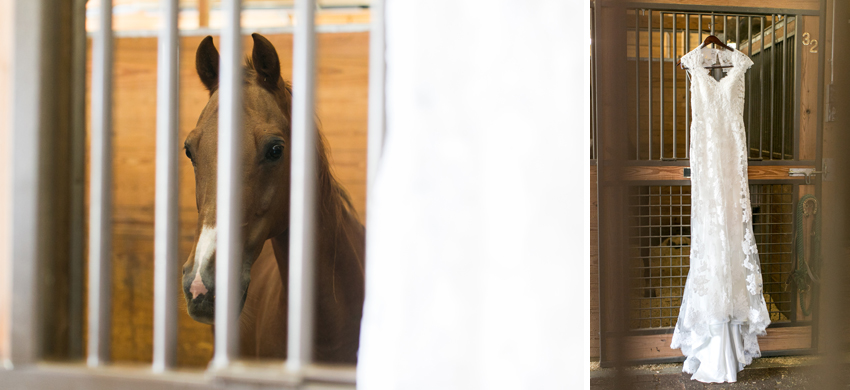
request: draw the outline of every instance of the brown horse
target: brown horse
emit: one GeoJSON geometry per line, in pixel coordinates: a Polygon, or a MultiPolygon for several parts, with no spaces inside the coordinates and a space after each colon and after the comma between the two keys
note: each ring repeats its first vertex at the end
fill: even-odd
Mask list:
{"type": "MultiPolygon", "coordinates": [[[[264,37],[253,33],[253,52],[245,67],[242,149],[243,163],[242,181],[243,197],[242,310],[240,316],[240,346],[243,357],[266,358],[286,358],[290,192],[291,86],[281,77],[279,60],[275,47],[264,37]],[[273,256],[262,250],[267,240],[272,243],[273,256]]],[[[316,281],[314,358],[323,362],[354,363],[356,359],[364,294],[364,228],[357,218],[348,196],[331,172],[324,140],[317,127],[317,190],[316,281]]],[[[196,55],[196,67],[199,77],[210,93],[210,98],[196,125],[185,141],[185,152],[193,164],[196,182],[196,201],[199,214],[194,247],[183,268],[182,286],[190,317],[200,322],[213,324],[215,291],[216,196],[219,55],[209,35],[199,45],[196,55]]]]}

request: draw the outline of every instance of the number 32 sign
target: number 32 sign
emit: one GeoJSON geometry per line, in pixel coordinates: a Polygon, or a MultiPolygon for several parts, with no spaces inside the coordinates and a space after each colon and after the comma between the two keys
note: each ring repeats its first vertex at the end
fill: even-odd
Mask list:
{"type": "Polygon", "coordinates": [[[809,49],[810,54],[811,53],[817,53],[818,51],[818,41],[815,39],[810,39],[810,35],[807,31],[803,33],[803,37],[802,44],[806,46],[812,45],[809,49]]]}

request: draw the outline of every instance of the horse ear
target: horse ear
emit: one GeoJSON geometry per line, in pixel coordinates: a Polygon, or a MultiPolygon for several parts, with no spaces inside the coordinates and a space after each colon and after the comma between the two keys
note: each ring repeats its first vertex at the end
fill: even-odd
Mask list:
{"type": "Polygon", "coordinates": [[[252,57],[253,66],[257,74],[257,80],[259,84],[270,90],[276,90],[279,88],[278,83],[281,77],[280,70],[280,63],[278,55],[272,43],[267,39],[261,35],[253,32],[252,36],[254,43],[252,57]]]}
{"type": "Polygon", "coordinates": [[[208,36],[203,39],[198,48],[196,54],[196,70],[202,82],[211,93],[215,91],[218,85],[219,67],[219,54],[215,47],[211,36],[208,36]]]}

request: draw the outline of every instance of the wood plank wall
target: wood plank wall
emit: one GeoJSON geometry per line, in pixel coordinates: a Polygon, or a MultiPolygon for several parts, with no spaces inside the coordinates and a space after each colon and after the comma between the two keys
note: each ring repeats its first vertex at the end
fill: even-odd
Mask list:
{"type": "MultiPolygon", "coordinates": [[[[114,360],[121,362],[149,362],[152,356],[153,263],[156,91],[157,40],[153,38],[120,38],[115,41],[114,121],[113,300],[113,322],[112,343],[114,360]]],[[[317,35],[317,111],[330,146],[333,168],[341,182],[349,192],[361,220],[365,220],[365,180],[367,119],[368,33],[329,33],[317,35]]],[[[180,143],[193,128],[208,99],[208,94],[197,77],[194,66],[195,50],[203,37],[183,37],[180,42],[180,143]]],[[[205,366],[212,355],[213,344],[211,327],[194,321],[187,315],[181,292],[179,325],[178,344],[178,363],[184,366],[205,366]]],[[[191,250],[197,218],[194,196],[194,176],[190,162],[182,156],[182,150],[174,150],[180,154],[179,171],[180,265],[191,250]]],[[[283,77],[290,80],[292,69],[292,34],[267,35],[279,52],[283,77]]],[[[251,37],[245,37],[243,45],[248,55],[252,46],[251,37]]],[[[89,45],[89,83],[91,69],[89,45]]]]}

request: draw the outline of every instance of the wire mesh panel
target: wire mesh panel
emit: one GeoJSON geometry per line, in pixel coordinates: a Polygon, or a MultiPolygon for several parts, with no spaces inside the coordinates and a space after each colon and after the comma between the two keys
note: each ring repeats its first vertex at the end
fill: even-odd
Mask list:
{"type": "Polygon", "coordinates": [[[787,288],[785,283],[793,271],[792,244],[792,239],[794,231],[793,218],[793,212],[796,201],[794,197],[793,184],[763,184],[761,185],[750,185],[751,203],[753,210],[753,229],[758,248],[763,280],[763,290],[772,322],[784,322],[793,320],[794,298],[794,289],[787,288]]]}
{"type": "Polygon", "coordinates": [[[630,197],[631,217],[630,252],[629,258],[632,287],[630,328],[636,329],[671,327],[675,325],[689,267],[690,241],[691,188],[688,184],[678,186],[642,186],[632,187],[630,197]]]}
{"type": "MultiPolygon", "coordinates": [[[[750,160],[794,160],[794,148],[797,68],[795,38],[797,33],[796,16],[776,14],[704,13],[643,9],[627,10],[627,56],[635,71],[629,71],[632,81],[624,92],[624,107],[632,123],[629,130],[631,160],[671,161],[688,159],[691,117],[690,96],[690,81],[685,71],[676,66],[680,57],[699,46],[707,36],[714,35],[729,46],[746,53],[755,63],[746,74],[746,95],[744,116],[750,160]]],[[[718,80],[724,77],[729,68],[709,70],[710,74],[718,80]]]]}
{"type": "MultiPolygon", "coordinates": [[[[630,189],[630,230],[629,275],[631,286],[629,328],[636,329],[670,328],[676,324],[689,268],[690,244],[691,187],[687,185],[667,186],[635,186],[630,189]]],[[[791,242],[793,230],[793,184],[758,184],[750,186],[754,234],[756,239],[764,282],[764,292],[772,323],[793,321],[793,290],[785,291],[785,283],[792,271],[791,242]]]]}

